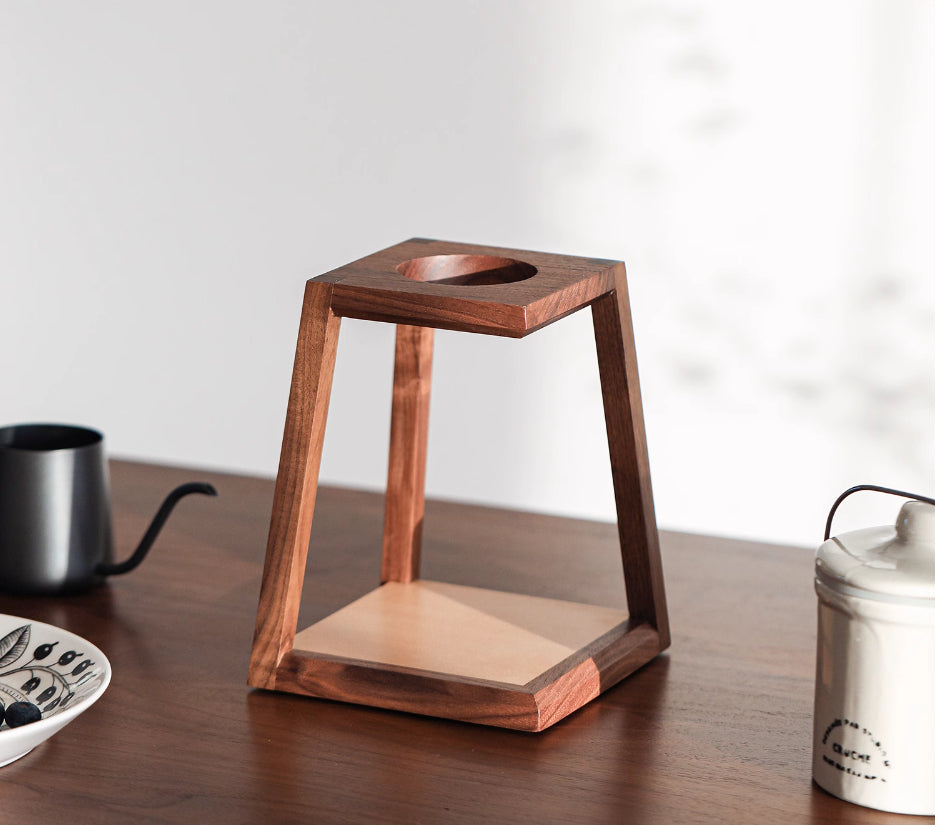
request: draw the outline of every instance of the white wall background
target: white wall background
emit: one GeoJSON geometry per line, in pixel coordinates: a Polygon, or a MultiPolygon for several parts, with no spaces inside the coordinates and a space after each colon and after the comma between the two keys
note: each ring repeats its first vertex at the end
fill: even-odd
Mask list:
{"type": "MultiPolygon", "coordinates": [[[[934,6],[929,0],[798,0],[781,4],[703,0],[295,2],[260,0],[132,3],[4,0],[0,10],[0,421],[57,420],[98,426],[116,455],[273,475],[276,469],[304,279],[409,237],[420,236],[624,260],[628,264],[658,520],[665,527],[810,545],[818,542],[831,500],[852,483],[874,482],[933,494],[934,6]]],[[[589,313],[582,313],[520,342],[452,333],[437,333],[428,484],[430,494],[611,520],[612,498],[589,313]]],[[[386,471],[393,336],[389,326],[344,321],[322,472],[322,480],[381,489],[386,471]]],[[[891,520],[894,502],[857,504],[836,530],[891,520]]]]}

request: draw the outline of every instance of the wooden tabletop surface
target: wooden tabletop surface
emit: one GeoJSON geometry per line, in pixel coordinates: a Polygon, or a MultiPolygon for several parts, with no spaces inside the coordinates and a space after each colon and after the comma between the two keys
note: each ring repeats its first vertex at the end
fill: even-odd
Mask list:
{"type": "MultiPolygon", "coordinates": [[[[0,770],[0,820],[4,823],[470,823],[783,823],[876,823],[933,821],[886,814],[836,800],[810,783],[811,726],[816,610],[810,550],[664,532],[662,548],[673,640],[670,650],[584,708],[542,734],[529,734],[248,689],[246,680],[273,489],[273,481],[114,461],[111,472],[118,557],[126,556],[137,542],[164,493],[181,481],[208,480],[219,488],[219,499],[189,498],[180,505],[141,568],[88,594],[58,599],[0,596],[0,611],[65,627],[98,645],[113,663],[113,682],[99,702],[31,754],[0,770]]],[[[427,578],[610,606],[624,603],[614,526],[430,501],[425,522],[423,574],[427,578]]],[[[317,504],[299,627],[304,627],[369,591],[379,582],[383,496],[322,487],[317,504]]]]}

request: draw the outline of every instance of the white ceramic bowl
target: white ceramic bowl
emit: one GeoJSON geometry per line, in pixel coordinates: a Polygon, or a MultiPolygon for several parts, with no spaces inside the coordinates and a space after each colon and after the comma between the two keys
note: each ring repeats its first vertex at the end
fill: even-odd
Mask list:
{"type": "Polygon", "coordinates": [[[111,679],[111,665],[99,649],[79,636],[51,625],[0,613],[0,702],[6,707],[17,701],[28,701],[40,707],[43,716],[38,721],[11,728],[4,722],[0,727],[0,767],[20,758],[54,734],[88,708],[103,694],[111,679]]]}

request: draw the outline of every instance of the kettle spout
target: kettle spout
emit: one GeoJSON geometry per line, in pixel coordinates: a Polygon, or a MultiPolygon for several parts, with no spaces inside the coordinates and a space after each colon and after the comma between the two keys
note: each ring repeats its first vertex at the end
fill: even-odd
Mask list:
{"type": "Polygon", "coordinates": [[[216,489],[211,484],[196,482],[181,485],[170,492],[160,507],[134,553],[125,561],[118,563],[99,563],[94,571],[100,575],[114,575],[126,573],[134,569],[143,561],[178,501],[189,494],[196,493],[213,496],[218,496],[216,489]]]}

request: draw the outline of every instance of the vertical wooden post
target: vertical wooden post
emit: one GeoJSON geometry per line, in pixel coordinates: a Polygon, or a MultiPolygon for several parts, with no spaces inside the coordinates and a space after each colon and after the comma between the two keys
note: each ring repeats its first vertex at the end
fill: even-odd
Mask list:
{"type": "Polygon", "coordinates": [[[331,309],[332,283],[309,281],[306,285],[273,506],[269,536],[248,679],[249,685],[271,689],[275,686],[276,669],[282,657],[291,650],[294,641],[318,481],[319,468],[341,319],[331,309]]]}
{"type": "Polygon", "coordinates": [[[408,582],[418,578],[424,510],[425,479],[434,328],[402,325],[397,325],[388,476],[382,558],[381,582],[408,582]]]}
{"type": "Polygon", "coordinates": [[[648,623],[658,630],[662,650],[669,646],[670,638],[658,534],[653,505],[646,437],[638,379],[634,338],[624,266],[619,264],[614,267],[615,289],[592,303],[593,319],[617,513],[617,519],[629,611],[632,621],[648,623]]]}

